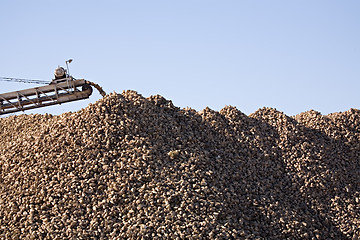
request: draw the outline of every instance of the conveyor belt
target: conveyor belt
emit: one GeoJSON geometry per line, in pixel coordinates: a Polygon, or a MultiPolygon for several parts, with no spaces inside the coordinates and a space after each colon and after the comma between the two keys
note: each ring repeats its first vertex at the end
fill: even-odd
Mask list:
{"type": "Polygon", "coordinates": [[[75,80],[68,78],[64,82],[56,83],[44,86],[6,93],[0,94],[0,115],[37,108],[58,104],[89,98],[92,93],[92,88],[89,82],[83,79],[75,80]]]}

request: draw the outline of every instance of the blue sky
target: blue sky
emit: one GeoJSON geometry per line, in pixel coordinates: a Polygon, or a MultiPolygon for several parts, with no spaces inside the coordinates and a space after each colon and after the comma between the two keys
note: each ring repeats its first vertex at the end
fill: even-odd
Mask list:
{"type": "MultiPolygon", "coordinates": [[[[68,1],[36,1],[1,0],[0,5],[0,57],[0,76],[35,79],[51,80],[54,69],[70,58],[74,59],[70,66],[70,73],[76,78],[84,78],[98,83],[108,92],[121,92],[128,89],[136,90],[145,97],[160,94],[180,107],[191,107],[199,111],[207,106],[218,111],[226,105],[236,106],[240,111],[249,114],[264,106],[274,107],[290,116],[312,109],[325,114],[347,110],[351,108],[360,108],[360,1],[309,0],[235,1],[196,0],[168,1],[153,0],[115,1],[68,1]]],[[[58,114],[68,111],[76,111],[98,100],[101,96],[95,92],[90,99],[26,112],[58,114]]],[[[0,82],[0,93],[32,87],[28,84],[0,82]]]]}

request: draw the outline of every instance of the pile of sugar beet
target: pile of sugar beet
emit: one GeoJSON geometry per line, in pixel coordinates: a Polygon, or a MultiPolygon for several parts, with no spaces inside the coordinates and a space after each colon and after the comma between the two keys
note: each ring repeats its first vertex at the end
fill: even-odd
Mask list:
{"type": "Polygon", "coordinates": [[[58,116],[37,114],[12,116],[0,119],[0,239],[360,239],[360,111],[355,109],[340,113],[323,115],[313,110],[291,117],[271,108],[263,108],[248,116],[230,105],[218,112],[207,108],[198,112],[190,108],[180,109],[159,95],[146,98],[134,91],[125,91],[121,94],[113,93],[77,112],[63,114],[58,116]]]}

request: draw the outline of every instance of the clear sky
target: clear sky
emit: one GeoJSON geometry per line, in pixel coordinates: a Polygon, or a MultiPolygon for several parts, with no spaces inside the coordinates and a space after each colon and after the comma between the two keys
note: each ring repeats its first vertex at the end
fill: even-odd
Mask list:
{"type": "MultiPolygon", "coordinates": [[[[311,109],[327,114],[360,107],[360,0],[354,0],[212,0],[183,0],[179,1],[161,0],[119,0],[115,1],[67,0],[58,1],[48,0],[0,0],[0,76],[34,79],[51,80],[55,68],[70,58],[74,59],[70,66],[70,73],[76,78],[84,78],[98,83],[108,92],[121,92],[128,89],[134,90],[146,97],[159,94],[170,100],[178,107],[189,107],[200,110],[207,106],[218,111],[226,105],[236,106],[242,112],[249,114],[264,106],[273,107],[291,116],[311,109]]],[[[68,111],[76,111],[98,100],[101,96],[95,91],[90,99],[26,112],[58,114],[68,111]]],[[[0,82],[0,93],[32,87],[28,84],[0,82]]]]}

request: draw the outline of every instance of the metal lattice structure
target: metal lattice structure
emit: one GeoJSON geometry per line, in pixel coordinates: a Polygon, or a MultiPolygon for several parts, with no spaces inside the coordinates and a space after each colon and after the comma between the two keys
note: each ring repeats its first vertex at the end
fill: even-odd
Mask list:
{"type": "Polygon", "coordinates": [[[48,85],[23,90],[0,94],[0,115],[12,113],[37,108],[58,104],[89,98],[92,93],[92,88],[93,87],[89,86],[94,84],[83,79],[75,80],[71,77],[64,79],[59,82],[54,82],[48,85]]]}

